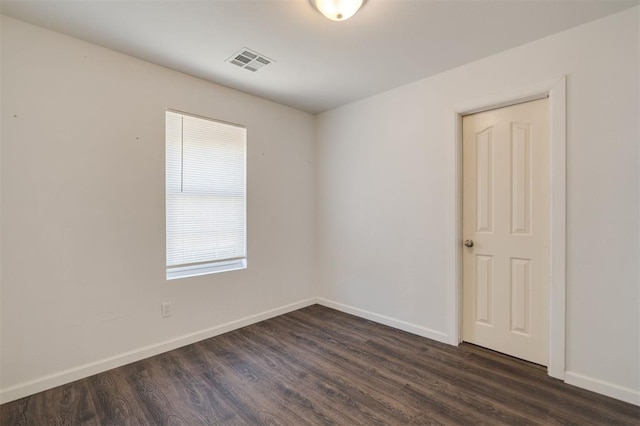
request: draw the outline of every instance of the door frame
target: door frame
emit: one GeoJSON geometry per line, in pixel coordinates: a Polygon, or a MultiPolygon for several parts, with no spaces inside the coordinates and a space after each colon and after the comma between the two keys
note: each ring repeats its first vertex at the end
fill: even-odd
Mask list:
{"type": "Polygon", "coordinates": [[[549,101],[550,203],[549,216],[550,220],[549,281],[549,357],[547,369],[550,376],[563,380],[565,376],[566,284],[566,75],[556,79],[504,93],[475,100],[447,109],[448,138],[455,150],[453,158],[454,186],[452,190],[455,195],[452,199],[455,216],[454,240],[451,245],[452,263],[449,267],[453,274],[453,285],[449,286],[447,293],[449,318],[449,344],[458,345],[462,340],[462,155],[462,116],[547,97],[549,101]]]}

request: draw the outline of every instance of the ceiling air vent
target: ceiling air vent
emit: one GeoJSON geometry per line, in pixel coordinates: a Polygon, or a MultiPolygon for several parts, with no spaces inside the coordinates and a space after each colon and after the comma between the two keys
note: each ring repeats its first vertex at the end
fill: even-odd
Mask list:
{"type": "Polygon", "coordinates": [[[245,47],[237,52],[226,60],[226,61],[250,71],[255,72],[264,67],[276,61],[270,59],[265,56],[245,47]]]}

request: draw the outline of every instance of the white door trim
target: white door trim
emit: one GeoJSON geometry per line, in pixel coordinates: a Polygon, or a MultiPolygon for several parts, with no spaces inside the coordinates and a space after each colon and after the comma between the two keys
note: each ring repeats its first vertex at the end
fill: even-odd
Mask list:
{"type": "Polygon", "coordinates": [[[564,380],[565,374],[565,322],[566,300],[566,75],[560,78],[498,95],[480,99],[450,108],[446,111],[448,123],[448,136],[446,140],[450,141],[455,150],[453,158],[454,188],[450,188],[455,195],[452,199],[455,216],[455,238],[450,247],[452,261],[449,266],[453,277],[453,282],[447,290],[449,337],[449,344],[457,345],[461,342],[462,288],[462,244],[462,200],[462,116],[468,114],[502,107],[549,96],[550,156],[550,249],[549,306],[549,351],[548,374],[553,377],[564,380]]]}

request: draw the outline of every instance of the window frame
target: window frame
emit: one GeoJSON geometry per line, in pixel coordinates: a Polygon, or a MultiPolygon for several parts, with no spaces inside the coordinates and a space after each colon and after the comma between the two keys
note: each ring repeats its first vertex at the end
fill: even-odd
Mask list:
{"type": "MultiPolygon", "coordinates": [[[[172,280],[238,270],[247,268],[247,152],[248,132],[246,126],[234,123],[173,109],[165,109],[165,260],[166,280],[172,280]],[[184,192],[169,192],[169,185],[170,158],[169,151],[169,113],[179,115],[183,118],[187,117],[232,127],[243,130],[242,145],[242,194],[241,198],[243,211],[242,216],[243,222],[242,229],[243,233],[242,250],[244,255],[232,258],[216,259],[173,265],[169,265],[169,202],[170,194],[180,194],[184,192]]],[[[184,181],[184,137],[181,136],[180,158],[181,166],[181,188],[184,181]]],[[[204,192],[191,192],[191,196],[215,197],[215,195],[204,192]]],[[[183,136],[184,134],[184,119],[181,125],[183,136]]],[[[217,143],[212,139],[211,144],[217,143]]]]}

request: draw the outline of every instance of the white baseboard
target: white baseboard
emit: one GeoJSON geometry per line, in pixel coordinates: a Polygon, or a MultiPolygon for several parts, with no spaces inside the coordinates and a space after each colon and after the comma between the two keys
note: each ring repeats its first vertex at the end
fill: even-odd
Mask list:
{"type": "Polygon", "coordinates": [[[16,385],[9,388],[0,390],[0,404],[15,400],[112,369],[194,343],[277,316],[303,308],[318,303],[314,297],[226,323],[159,343],[141,348],[81,366],[56,373],[34,380],[16,385]]]}
{"type": "Polygon", "coordinates": [[[569,371],[565,371],[565,382],[572,385],[623,401],[640,406],[640,391],[624,387],[593,378],[577,373],[569,371]]]}
{"type": "Polygon", "coordinates": [[[425,327],[413,324],[390,317],[378,314],[365,310],[340,303],[322,298],[317,298],[316,302],[321,305],[366,319],[382,324],[443,343],[450,344],[450,339],[448,334],[425,327]]]}

